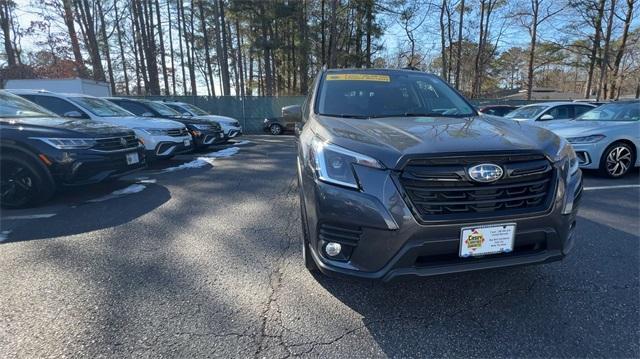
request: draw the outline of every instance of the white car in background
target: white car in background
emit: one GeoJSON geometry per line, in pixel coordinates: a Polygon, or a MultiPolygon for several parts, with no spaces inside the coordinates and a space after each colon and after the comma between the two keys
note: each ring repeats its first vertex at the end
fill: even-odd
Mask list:
{"type": "Polygon", "coordinates": [[[54,93],[44,90],[7,90],[41,106],[63,117],[80,118],[95,120],[133,129],[138,138],[143,142],[146,152],[147,160],[162,159],[170,158],[177,154],[192,151],[193,147],[192,138],[184,124],[170,120],[136,116],[128,111],[104,99],[81,94],[66,94],[54,93]]]}
{"type": "Polygon", "coordinates": [[[574,120],[551,122],[540,125],[554,132],[571,143],[577,155],[580,167],[586,169],[598,169],[603,175],[613,178],[618,178],[624,176],[634,167],[640,166],[640,160],[638,154],[640,147],[640,100],[614,102],[602,105],[586,113],[574,120]]]}
{"type": "Polygon", "coordinates": [[[576,118],[586,112],[595,108],[597,106],[587,103],[565,102],[542,102],[544,103],[539,103],[523,106],[505,115],[504,118],[519,121],[526,122],[537,125],[548,121],[567,120],[576,118]]]}
{"type": "Polygon", "coordinates": [[[242,135],[242,128],[237,120],[233,118],[225,116],[213,115],[198,107],[189,103],[172,101],[157,101],[172,108],[186,116],[192,116],[197,119],[210,120],[217,122],[221,125],[223,131],[226,139],[234,138],[242,135]]]}

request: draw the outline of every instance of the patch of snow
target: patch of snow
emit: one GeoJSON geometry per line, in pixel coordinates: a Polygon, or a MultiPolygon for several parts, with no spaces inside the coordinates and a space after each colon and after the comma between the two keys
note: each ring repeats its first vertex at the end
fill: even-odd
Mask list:
{"type": "Polygon", "coordinates": [[[100,202],[136,193],[143,191],[147,186],[140,184],[133,184],[129,186],[119,190],[114,191],[110,194],[96,199],[89,200],[86,202],[100,202]]]}
{"type": "Polygon", "coordinates": [[[233,144],[237,146],[240,145],[244,145],[252,143],[251,141],[247,140],[242,140],[244,141],[236,142],[233,144]]]}
{"type": "Polygon", "coordinates": [[[159,173],[167,173],[187,169],[201,168],[207,165],[214,166],[214,162],[216,158],[226,158],[230,157],[234,155],[239,151],[239,147],[231,147],[226,149],[218,151],[205,154],[189,162],[184,163],[178,166],[164,169],[159,173]]]}
{"type": "Polygon", "coordinates": [[[155,179],[149,179],[145,178],[143,179],[139,179],[138,178],[137,183],[144,183],[153,184],[157,182],[157,180],[155,179]]]}
{"type": "Polygon", "coordinates": [[[206,156],[204,157],[221,158],[225,158],[230,157],[236,154],[240,149],[241,148],[235,147],[231,147],[223,150],[218,151],[209,153],[203,156],[206,156]]]}

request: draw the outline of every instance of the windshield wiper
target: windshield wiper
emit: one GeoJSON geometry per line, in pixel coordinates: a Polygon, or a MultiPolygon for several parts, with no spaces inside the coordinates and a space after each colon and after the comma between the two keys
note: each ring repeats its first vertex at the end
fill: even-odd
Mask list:
{"type": "Polygon", "coordinates": [[[367,119],[373,117],[371,116],[364,115],[346,114],[327,114],[321,113],[323,114],[318,114],[322,116],[333,117],[346,118],[363,119],[367,119]]]}

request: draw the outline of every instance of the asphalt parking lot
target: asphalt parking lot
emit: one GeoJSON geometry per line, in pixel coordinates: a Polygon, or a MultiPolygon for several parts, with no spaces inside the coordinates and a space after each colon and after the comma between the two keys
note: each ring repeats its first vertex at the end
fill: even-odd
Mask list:
{"type": "Polygon", "coordinates": [[[242,142],[179,158],[124,179],[94,187],[69,189],[44,206],[31,210],[3,211],[0,218],[0,357],[263,357],[316,356],[329,357],[640,357],[640,293],[639,289],[640,177],[637,171],[623,180],[606,180],[587,172],[584,197],[578,222],[578,242],[571,256],[557,263],[394,282],[386,284],[314,277],[305,270],[301,259],[299,213],[295,171],[295,143],[292,136],[246,136],[242,142]]]}

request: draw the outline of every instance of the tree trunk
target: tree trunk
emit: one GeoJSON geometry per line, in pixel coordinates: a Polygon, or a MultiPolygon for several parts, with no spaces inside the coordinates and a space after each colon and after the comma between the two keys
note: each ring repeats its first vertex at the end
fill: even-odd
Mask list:
{"type": "Polygon", "coordinates": [[[441,75],[443,80],[447,81],[447,59],[446,48],[445,27],[444,18],[445,14],[445,10],[447,6],[447,1],[443,0],[441,6],[439,21],[440,26],[441,54],[441,58],[442,66],[441,75]]]}
{"type": "Polygon", "coordinates": [[[597,54],[600,47],[601,31],[602,19],[604,15],[604,11],[606,0],[599,0],[596,17],[594,20],[594,29],[595,31],[594,38],[591,50],[589,66],[587,81],[585,91],[585,98],[589,98],[591,96],[591,92],[593,84],[593,79],[595,66],[597,59],[597,54]]]}
{"type": "Polygon", "coordinates": [[[535,54],[537,38],[537,31],[539,11],[540,0],[531,0],[532,8],[531,38],[531,42],[530,46],[528,64],[527,91],[527,100],[531,100],[534,78],[535,54]]]}
{"type": "Polygon", "coordinates": [[[201,25],[201,30],[203,35],[203,39],[205,52],[205,61],[207,72],[205,79],[206,80],[208,79],[210,89],[213,96],[216,96],[215,92],[214,81],[214,76],[211,64],[211,59],[209,45],[209,39],[205,19],[204,9],[202,1],[198,1],[199,12],[201,25]]]}
{"type": "Polygon", "coordinates": [[[321,65],[323,66],[327,64],[326,61],[326,44],[325,46],[326,41],[325,30],[326,26],[325,11],[325,0],[321,0],[321,20],[320,24],[321,30],[320,28],[321,36],[321,65]]]}
{"type": "MultiPolygon", "coordinates": [[[[72,5],[72,0],[63,0],[62,2],[64,14],[64,20],[70,40],[75,63],[76,63],[76,70],[80,78],[85,78],[87,75],[87,70],[84,64],[81,52],[78,38],[77,33],[75,27],[75,23],[73,10],[72,5]]],[[[113,6],[117,8],[117,3],[113,6]]]]}
{"type": "Polygon", "coordinates": [[[172,89],[172,94],[176,96],[176,71],[174,61],[174,49],[172,35],[172,18],[170,8],[170,3],[171,2],[167,1],[167,16],[169,27],[169,35],[170,51],[171,67],[172,89]]]}
{"type": "Polygon", "coordinates": [[[242,49],[242,38],[240,29],[240,25],[238,17],[236,17],[235,20],[236,39],[237,47],[237,57],[239,76],[239,95],[242,97],[246,96],[245,95],[244,67],[242,49]]]}
{"type": "Polygon", "coordinates": [[[163,35],[161,19],[159,1],[155,0],[156,14],[157,21],[158,33],[160,48],[160,54],[161,66],[163,75],[164,87],[164,91],[165,95],[169,95],[170,92],[169,87],[167,68],[165,54],[164,40],[163,35]]]}
{"type": "Polygon", "coordinates": [[[615,56],[612,79],[610,92],[609,99],[618,98],[618,94],[616,94],[617,89],[621,88],[623,78],[620,74],[620,67],[625,50],[628,38],[629,30],[633,16],[634,0],[627,0],[627,10],[626,15],[624,20],[624,24],[622,36],[620,45],[615,56]]]}
{"type": "Polygon", "coordinates": [[[106,26],[104,14],[101,2],[97,2],[98,15],[100,19],[100,28],[101,36],[104,42],[102,45],[105,58],[107,62],[107,68],[108,72],[111,91],[111,95],[116,95],[115,81],[111,59],[110,52],[110,48],[106,30],[106,26]]]}
{"type": "Polygon", "coordinates": [[[76,5],[80,11],[79,13],[80,17],[80,24],[83,25],[85,37],[86,37],[85,42],[89,52],[93,69],[93,79],[97,81],[106,81],[104,70],[99,52],[99,46],[97,40],[95,28],[95,23],[88,0],[76,0],[76,5]]]}
{"type": "Polygon", "coordinates": [[[301,32],[300,43],[298,47],[298,59],[300,71],[299,70],[300,82],[300,93],[306,96],[308,89],[308,76],[309,71],[308,67],[309,57],[309,41],[308,37],[307,14],[306,16],[307,8],[307,2],[303,1],[299,14],[298,27],[301,32]]]}
{"type": "MultiPolygon", "coordinates": [[[[190,22],[189,20],[190,28],[189,36],[186,40],[186,48],[189,73],[191,88],[191,96],[197,96],[197,88],[195,72],[195,59],[193,55],[194,47],[194,5],[192,0],[190,10],[190,22]],[[191,41],[191,47],[189,46],[191,41]]],[[[185,36],[187,35],[186,20],[183,6],[183,16],[184,32],[185,36]]]]}
{"type": "Polygon", "coordinates": [[[147,74],[143,40],[141,34],[141,24],[139,21],[139,14],[136,6],[132,6],[133,14],[132,13],[133,18],[132,21],[134,24],[135,28],[134,32],[135,36],[135,41],[138,47],[137,51],[139,56],[139,69],[143,79],[144,83],[144,93],[147,94],[149,93],[149,80],[147,74]]]}
{"type": "Polygon", "coordinates": [[[607,99],[607,80],[609,59],[610,45],[611,36],[613,28],[613,20],[615,16],[615,12],[616,0],[610,0],[610,11],[608,19],[607,28],[607,32],[605,36],[604,49],[603,55],[600,68],[600,80],[598,88],[597,96],[597,100],[603,99],[607,99]]]}
{"type": "Polygon", "coordinates": [[[456,60],[455,83],[455,88],[460,91],[460,74],[462,58],[461,52],[462,50],[462,39],[463,23],[465,7],[465,0],[461,0],[460,9],[460,13],[458,31],[458,36],[457,51],[456,60]]]}
{"type": "Polygon", "coordinates": [[[177,0],[177,17],[179,37],[179,47],[181,66],[182,77],[183,91],[183,95],[187,95],[187,90],[186,75],[184,58],[183,45],[183,40],[184,38],[182,30],[184,21],[183,16],[183,6],[184,8],[183,0],[177,0]]]}
{"type": "Polygon", "coordinates": [[[329,33],[329,68],[336,68],[338,63],[337,60],[337,10],[338,0],[331,0],[330,26],[329,33]]]}
{"type": "Polygon", "coordinates": [[[481,67],[481,63],[483,55],[484,45],[484,25],[486,6],[486,0],[481,0],[480,19],[478,47],[475,58],[474,65],[474,74],[472,84],[472,90],[471,97],[476,99],[479,95],[480,89],[480,85],[481,67]]]}
{"type": "Polygon", "coordinates": [[[127,71],[127,67],[126,63],[124,47],[122,39],[122,30],[120,24],[121,18],[119,17],[118,10],[117,1],[114,2],[115,22],[116,30],[118,39],[118,43],[120,54],[120,58],[124,77],[125,93],[126,95],[130,95],[129,84],[129,79],[127,71]]]}
{"type": "Polygon", "coordinates": [[[217,10],[216,12],[219,18],[220,24],[219,28],[221,33],[221,52],[217,54],[220,59],[220,66],[221,78],[223,89],[223,96],[230,96],[230,88],[229,67],[228,62],[227,33],[225,20],[224,5],[223,1],[219,0],[219,2],[215,5],[217,10]]]}

